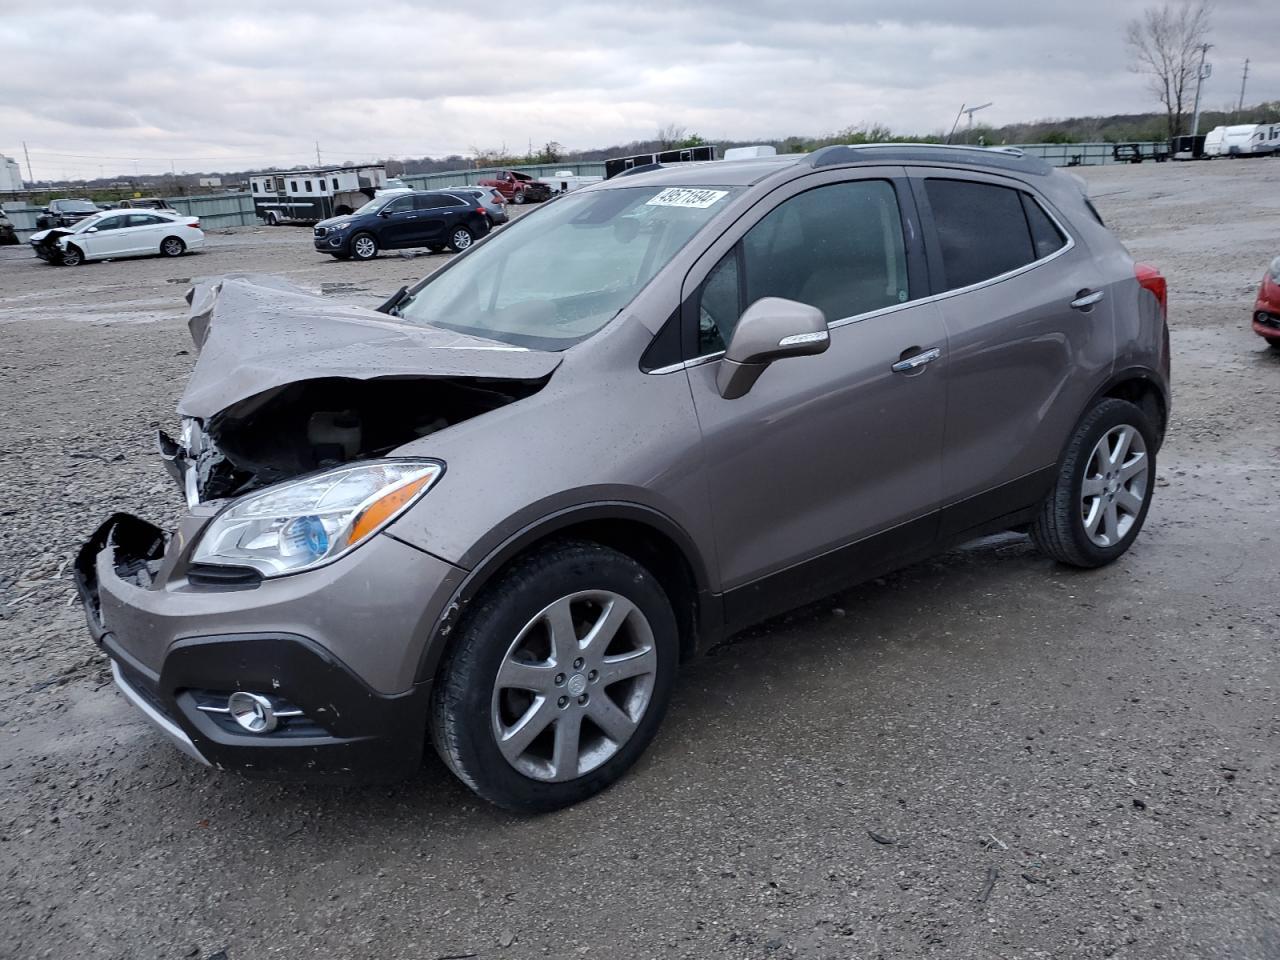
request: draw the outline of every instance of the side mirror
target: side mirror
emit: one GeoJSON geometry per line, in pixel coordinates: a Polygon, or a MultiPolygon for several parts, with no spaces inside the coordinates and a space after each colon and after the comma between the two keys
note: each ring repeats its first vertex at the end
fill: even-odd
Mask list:
{"type": "Polygon", "coordinates": [[[378,217],[388,217],[391,215],[392,211],[385,207],[378,211],[378,217]]]}
{"type": "Polygon", "coordinates": [[[50,214],[52,213],[51,208],[46,206],[46,207],[42,209],[42,213],[46,214],[50,214]]]}
{"type": "Polygon", "coordinates": [[[774,361],[786,357],[820,354],[828,349],[830,338],[827,322],[822,311],[812,306],[783,298],[765,297],[752,304],[741,316],[717,372],[717,388],[724,399],[736,399],[746,394],[764,371],[774,361]]]}
{"type": "Polygon", "coordinates": [[[99,228],[95,226],[90,226],[92,227],[87,228],[85,232],[88,233],[97,233],[99,228]]]}

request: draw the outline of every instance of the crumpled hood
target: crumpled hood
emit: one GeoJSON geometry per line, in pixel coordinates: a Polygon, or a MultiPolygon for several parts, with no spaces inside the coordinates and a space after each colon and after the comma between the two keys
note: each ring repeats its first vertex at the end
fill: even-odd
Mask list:
{"type": "Polygon", "coordinates": [[[437,328],[404,324],[376,311],[342,303],[312,294],[278,278],[236,275],[199,282],[186,295],[191,308],[188,326],[200,354],[177,410],[182,415],[205,419],[239,402],[272,389],[307,380],[333,377],[366,380],[387,378],[464,377],[538,381],[549,375],[562,361],[558,353],[530,350],[437,328]]]}

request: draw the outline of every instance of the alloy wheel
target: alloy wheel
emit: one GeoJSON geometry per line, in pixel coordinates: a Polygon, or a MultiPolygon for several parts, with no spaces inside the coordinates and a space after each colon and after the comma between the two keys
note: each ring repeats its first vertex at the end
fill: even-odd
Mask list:
{"type": "Polygon", "coordinates": [[[183,252],[184,248],[182,241],[176,238],[169,238],[164,241],[162,248],[165,255],[172,256],[178,256],[183,252]]]}
{"type": "Polygon", "coordinates": [[[1133,426],[1122,424],[1108,430],[1099,440],[1089,457],[1081,490],[1081,516],[1086,533],[1095,546],[1111,547],[1121,542],[1137,522],[1149,490],[1149,460],[1142,434],[1133,426]]]}
{"type": "Polygon", "coordinates": [[[459,229],[453,236],[451,241],[454,248],[459,251],[467,249],[471,244],[473,239],[470,233],[464,229],[459,229]]]}
{"type": "Polygon", "coordinates": [[[504,656],[494,681],[491,702],[491,726],[499,751],[513,768],[532,779],[555,782],[572,780],[594,770],[618,752],[634,734],[652,700],[657,671],[657,651],[651,626],[639,608],[625,597],[609,590],[575,592],[550,603],[523,627],[504,656]]]}
{"type": "Polygon", "coordinates": [[[367,236],[361,236],[356,239],[353,245],[354,251],[356,256],[361,259],[371,259],[376,253],[376,245],[374,240],[367,236]]]}

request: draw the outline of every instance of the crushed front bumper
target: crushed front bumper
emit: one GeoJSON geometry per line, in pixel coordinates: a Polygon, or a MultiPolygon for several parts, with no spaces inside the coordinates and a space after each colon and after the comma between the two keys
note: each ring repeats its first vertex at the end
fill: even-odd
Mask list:
{"type": "Polygon", "coordinates": [[[185,526],[171,541],[156,527],[131,515],[116,514],[98,529],[78,554],[74,573],[92,636],[111,659],[114,678],[122,693],[183,752],[206,764],[266,778],[343,778],[363,780],[405,775],[418,767],[424,747],[430,684],[412,682],[437,609],[460,583],[461,570],[381,534],[338,563],[295,576],[252,582],[204,579],[181,564],[194,535],[185,526]],[[292,714],[267,733],[254,734],[238,726],[224,708],[230,694],[238,690],[260,694],[292,714]]]}

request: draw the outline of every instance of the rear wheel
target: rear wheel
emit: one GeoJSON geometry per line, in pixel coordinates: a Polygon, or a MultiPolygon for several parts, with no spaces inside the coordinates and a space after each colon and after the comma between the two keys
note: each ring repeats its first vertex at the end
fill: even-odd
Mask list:
{"type": "Polygon", "coordinates": [[[365,261],[373,259],[378,253],[378,245],[376,240],[370,233],[361,233],[352,238],[350,247],[351,255],[356,260],[365,261]]]}
{"type": "Polygon", "coordinates": [[[266,224],[270,226],[277,226],[280,224],[280,220],[278,216],[275,212],[269,212],[266,216],[266,224]]]}
{"type": "Polygon", "coordinates": [[[1032,527],[1031,536],[1038,549],[1060,562],[1084,568],[1098,567],[1114,561],[1130,547],[1144,523],[1155,478],[1156,435],[1149,420],[1140,408],[1126,401],[1109,398],[1098,403],[1081,421],[1070,441],[1060,467],[1058,480],[1032,527]]]}
{"type": "Polygon", "coordinates": [[[84,252],[78,247],[69,243],[62,253],[60,259],[61,264],[67,266],[74,266],[81,265],[84,261],[84,252]]]}
{"type": "Polygon", "coordinates": [[[654,735],[670,700],[678,653],[677,627],[670,603],[654,576],[632,558],[592,543],[570,542],[545,548],[518,561],[490,586],[472,608],[439,672],[433,697],[431,731],[438,752],[454,773],[480,796],[518,812],[544,812],[579,802],[613,783],[636,761],[654,735]]]}
{"type": "Polygon", "coordinates": [[[182,255],[186,249],[185,244],[179,237],[168,237],[160,244],[160,252],[164,255],[170,257],[176,257],[182,255]]]}
{"type": "Polygon", "coordinates": [[[450,235],[449,247],[458,252],[462,252],[470,247],[474,241],[474,236],[470,229],[465,227],[456,227],[450,235]]]}

